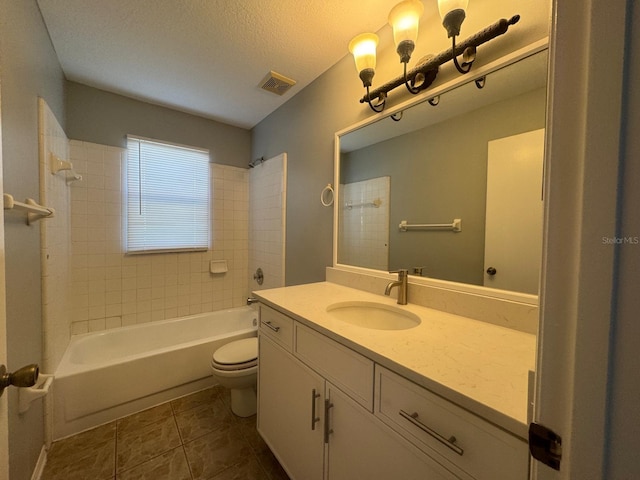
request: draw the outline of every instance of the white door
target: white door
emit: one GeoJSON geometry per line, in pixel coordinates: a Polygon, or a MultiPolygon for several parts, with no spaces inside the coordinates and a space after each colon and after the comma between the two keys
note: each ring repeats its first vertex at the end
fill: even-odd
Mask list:
{"type": "Polygon", "coordinates": [[[541,129],[488,142],[488,160],[484,273],[484,286],[538,295],[539,274],[541,262],[543,213],[542,184],[544,149],[544,129],[541,129]]]}
{"type": "MultiPolygon", "coordinates": [[[[4,236],[4,210],[0,214],[0,364],[6,365],[7,361],[6,350],[6,315],[5,292],[5,259],[4,236]]],[[[5,394],[0,397],[0,480],[4,480],[8,479],[8,413],[7,399],[8,395],[5,394]]],[[[3,193],[2,170],[2,145],[1,122],[0,124],[0,193],[3,193]]]]}

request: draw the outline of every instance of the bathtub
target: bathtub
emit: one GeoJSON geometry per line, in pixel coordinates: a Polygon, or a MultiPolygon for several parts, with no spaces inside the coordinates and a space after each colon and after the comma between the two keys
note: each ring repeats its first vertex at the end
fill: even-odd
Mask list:
{"type": "Polygon", "coordinates": [[[214,385],[210,365],[213,352],[222,345],[234,340],[257,335],[257,313],[251,306],[232,309],[125,327],[99,332],[73,336],[55,373],[53,400],[53,438],[58,439],[175,398],[214,385]]]}

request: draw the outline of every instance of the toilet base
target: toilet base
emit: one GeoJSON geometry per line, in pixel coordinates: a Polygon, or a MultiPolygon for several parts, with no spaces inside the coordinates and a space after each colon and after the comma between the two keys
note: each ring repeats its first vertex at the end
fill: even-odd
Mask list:
{"type": "Polygon", "coordinates": [[[256,392],[253,386],[252,387],[239,389],[235,388],[230,389],[231,397],[231,409],[234,414],[240,417],[248,417],[256,414],[257,410],[257,399],[256,392]]]}

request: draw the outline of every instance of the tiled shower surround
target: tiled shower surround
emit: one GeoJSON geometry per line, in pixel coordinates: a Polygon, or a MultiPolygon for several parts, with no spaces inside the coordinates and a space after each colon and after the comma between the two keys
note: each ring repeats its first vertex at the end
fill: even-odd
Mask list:
{"type": "Polygon", "coordinates": [[[341,235],[339,241],[339,263],[381,270],[389,270],[389,213],[390,191],[390,177],[386,176],[341,185],[341,196],[339,210],[339,218],[341,235]]]}
{"type": "Polygon", "coordinates": [[[41,245],[43,324],[43,350],[42,367],[44,372],[52,372],[62,357],[69,338],[69,319],[71,308],[69,283],[71,246],[70,229],[70,192],[66,179],[69,172],[64,170],[55,174],[51,173],[51,155],[64,159],[69,157],[69,142],[63,130],[46,102],[41,97],[38,104],[39,110],[39,143],[40,203],[55,210],[55,216],[40,221],[41,245]]]}
{"type": "Polygon", "coordinates": [[[286,152],[275,157],[258,164],[248,172],[249,178],[249,284],[251,291],[285,286],[285,258],[284,251],[285,239],[286,179],[287,165],[286,152]],[[263,282],[261,286],[253,277],[259,267],[263,272],[263,282]]]}
{"type": "Polygon", "coordinates": [[[71,184],[71,278],[72,304],[71,335],[240,306],[245,304],[248,291],[248,175],[246,169],[212,164],[212,249],[202,252],[125,255],[122,247],[123,219],[122,167],[126,154],[126,149],[70,140],[70,158],[76,171],[83,175],[83,181],[71,184]],[[227,260],[228,272],[221,274],[209,274],[209,260],[227,260]]]}

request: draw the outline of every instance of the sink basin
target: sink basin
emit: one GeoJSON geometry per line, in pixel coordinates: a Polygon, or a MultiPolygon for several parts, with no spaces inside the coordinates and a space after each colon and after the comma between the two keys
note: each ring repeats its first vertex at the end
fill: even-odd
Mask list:
{"type": "Polygon", "coordinates": [[[328,306],[326,310],[331,316],[343,322],[365,328],[381,330],[403,330],[413,328],[419,325],[422,322],[418,316],[395,306],[373,302],[355,301],[348,302],[339,302],[328,306]]]}

